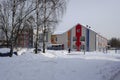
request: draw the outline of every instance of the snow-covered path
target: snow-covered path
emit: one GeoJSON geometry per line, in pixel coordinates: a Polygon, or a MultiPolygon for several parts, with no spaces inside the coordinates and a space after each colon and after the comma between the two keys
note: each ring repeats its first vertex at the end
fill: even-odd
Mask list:
{"type": "Polygon", "coordinates": [[[73,52],[69,54],[68,55],[66,51],[49,51],[45,54],[33,54],[33,53],[29,51],[25,54],[20,56],[14,56],[11,58],[7,57],[1,58],[0,56],[0,80],[110,80],[120,69],[120,54],[107,54],[92,52],[91,54],[90,52],[83,55],[83,53],[79,52],[73,52]]]}
{"type": "Polygon", "coordinates": [[[120,80],[120,73],[118,74],[117,75],[114,79],[115,80],[120,80]]]}
{"type": "Polygon", "coordinates": [[[111,78],[110,80],[120,80],[120,71],[117,73],[112,77],[111,78]]]}

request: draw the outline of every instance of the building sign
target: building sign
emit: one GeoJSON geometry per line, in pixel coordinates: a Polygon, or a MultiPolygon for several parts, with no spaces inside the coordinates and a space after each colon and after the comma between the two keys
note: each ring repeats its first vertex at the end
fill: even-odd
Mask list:
{"type": "Polygon", "coordinates": [[[82,34],[82,26],[78,24],[76,27],[76,44],[75,42],[77,49],[77,51],[81,51],[80,50],[81,43],[80,38],[82,34]]]}

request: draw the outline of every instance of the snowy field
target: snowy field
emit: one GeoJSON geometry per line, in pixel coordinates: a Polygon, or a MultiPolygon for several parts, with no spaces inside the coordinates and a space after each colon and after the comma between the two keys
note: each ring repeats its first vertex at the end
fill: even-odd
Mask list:
{"type": "Polygon", "coordinates": [[[107,54],[99,52],[86,52],[85,56],[83,53],[84,52],[78,52],[72,51],[74,52],[69,53],[66,51],[47,51],[46,54],[41,53],[37,54],[33,54],[33,50],[31,49],[26,49],[19,51],[19,56],[13,55],[13,57],[0,57],[0,80],[120,80],[120,51],[117,52],[116,55],[114,51],[109,51],[107,54]],[[23,53],[25,54],[22,54],[23,53]],[[23,55],[20,55],[21,54],[23,55]]]}

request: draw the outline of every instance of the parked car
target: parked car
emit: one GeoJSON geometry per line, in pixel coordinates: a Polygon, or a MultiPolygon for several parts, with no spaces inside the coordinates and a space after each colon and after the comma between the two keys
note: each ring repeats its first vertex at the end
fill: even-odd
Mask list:
{"type": "Polygon", "coordinates": [[[62,44],[52,44],[46,48],[49,50],[63,50],[64,49],[64,45],[62,44]]]}
{"type": "Polygon", "coordinates": [[[10,53],[10,49],[8,48],[0,48],[0,57],[7,57],[7,56],[11,57],[13,55],[10,53]]]}
{"type": "MultiPolygon", "coordinates": [[[[39,49],[38,47],[37,51],[41,51],[40,47],[39,49]]],[[[34,49],[34,53],[35,51],[37,49],[34,49]]]]}

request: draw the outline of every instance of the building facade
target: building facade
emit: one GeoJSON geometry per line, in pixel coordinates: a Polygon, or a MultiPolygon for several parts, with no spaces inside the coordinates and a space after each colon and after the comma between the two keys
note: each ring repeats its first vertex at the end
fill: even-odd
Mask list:
{"type": "Polygon", "coordinates": [[[18,34],[17,45],[17,47],[22,47],[29,48],[33,47],[33,29],[25,29],[21,32],[23,33],[18,34]]]}
{"type": "Polygon", "coordinates": [[[67,31],[61,34],[55,34],[51,36],[51,43],[54,44],[62,44],[64,45],[64,49],[68,50],[67,49],[69,48],[73,50],[80,51],[84,49],[87,51],[94,51],[105,48],[107,45],[107,39],[106,39],[95,32],[89,28],[84,26],[80,24],[78,24],[76,25],[67,31]],[[101,43],[103,45],[101,45],[97,43],[101,43]],[[101,40],[103,41],[100,41],[101,40]]]}
{"type": "MultiPolygon", "coordinates": [[[[38,34],[38,46],[39,48],[43,48],[43,33],[41,29],[39,29],[38,34]]],[[[45,47],[47,48],[50,43],[51,45],[51,34],[53,34],[49,31],[46,31],[45,36],[45,45],[46,43],[45,47]]],[[[36,27],[33,32],[34,33],[33,38],[33,47],[35,47],[36,37],[37,34],[35,33],[37,32],[36,27]]]]}
{"type": "Polygon", "coordinates": [[[4,47],[8,46],[7,43],[5,33],[1,27],[0,28],[0,35],[1,33],[0,38],[0,47],[4,47]]]}
{"type": "Polygon", "coordinates": [[[96,50],[101,51],[102,51],[106,48],[107,48],[108,45],[106,44],[108,43],[107,39],[98,34],[96,36],[96,50]]]}

